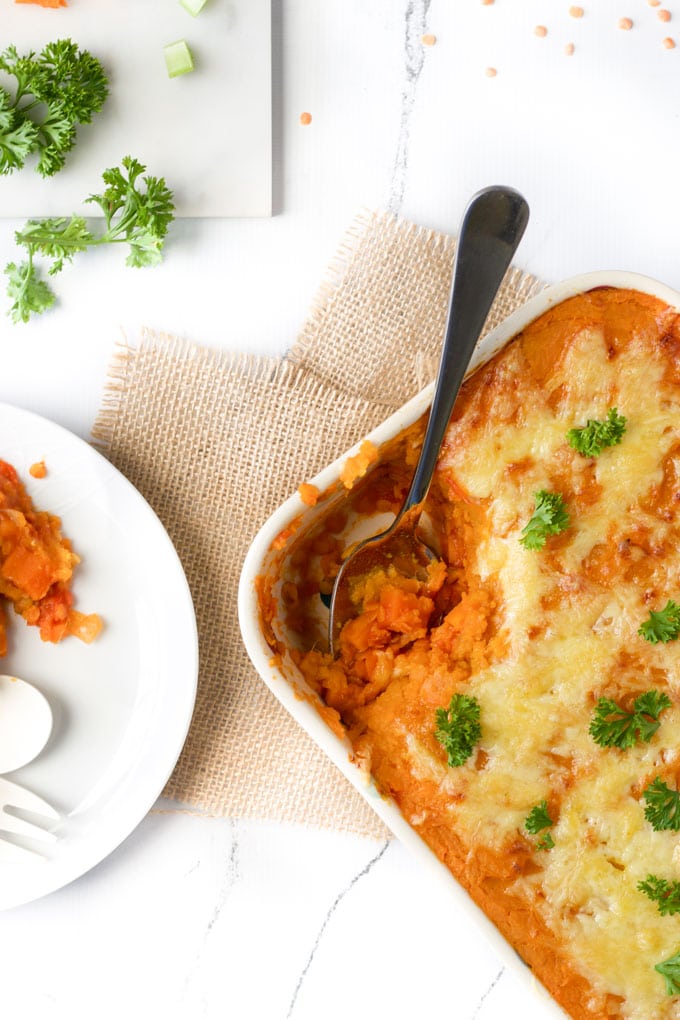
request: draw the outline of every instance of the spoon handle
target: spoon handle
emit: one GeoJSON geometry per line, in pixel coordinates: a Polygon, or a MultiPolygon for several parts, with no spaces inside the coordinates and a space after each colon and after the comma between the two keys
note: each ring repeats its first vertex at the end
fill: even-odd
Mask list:
{"type": "Polygon", "coordinates": [[[477,193],[470,201],[463,216],[457,245],[448,313],[442,351],[428,423],[420,456],[409,491],[400,515],[423,501],[429,488],[445,432],[461,385],[477,341],[499,287],[525,230],[529,216],[529,206],[519,193],[507,187],[489,187],[477,193]]]}

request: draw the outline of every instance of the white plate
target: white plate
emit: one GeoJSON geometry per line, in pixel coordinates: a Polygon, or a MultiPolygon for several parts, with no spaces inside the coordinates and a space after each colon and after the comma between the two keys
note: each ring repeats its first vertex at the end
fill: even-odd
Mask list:
{"type": "Polygon", "coordinates": [[[81,561],[74,576],[75,609],[100,613],[106,626],[91,646],[71,637],[56,645],[41,642],[39,632],[9,610],[8,617],[9,650],[0,668],[29,680],[47,696],[54,714],[54,729],[40,758],[9,776],[50,802],[62,815],[58,841],[46,850],[46,858],[15,863],[0,861],[0,910],[15,906],[52,892],[86,872],[117,847],[142,819],[161,792],[181,751],[192,715],[197,681],[197,633],[191,597],[178,556],[160,521],[135,488],[99,453],[67,430],[27,411],[0,403],[0,457],[15,466],[37,506],[57,514],[81,561]],[[37,460],[45,460],[48,472],[43,480],[32,480],[27,469],[37,460]]]}

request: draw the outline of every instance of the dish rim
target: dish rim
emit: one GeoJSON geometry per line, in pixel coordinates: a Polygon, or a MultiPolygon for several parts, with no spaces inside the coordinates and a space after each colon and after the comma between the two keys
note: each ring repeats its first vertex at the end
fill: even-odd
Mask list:
{"type": "MultiPolygon", "coordinates": [[[[272,693],[364,798],[394,835],[422,862],[454,899],[457,906],[471,914],[476,925],[500,958],[528,981],[530,987],[544,999],[546,1020],[567,1016],[496,927],[402,815],[395,803],[380,794],[369,776],[350,760],[350,744],[334,734],[312,703],[297,692],[294,684],[275,663],[260,624],[256,580],[265,570],[266,558],[276,537],[308,508],[296,491],[273,512],[254,537],[243,564],[238,590],[238,612],[243,642],[253,665],[272,693]]],[[[508,316],[478,343],[465,378],[490,359],[531,322],[555,305],[578,294],[602,287],[636,290],[658,298],[680,311],[680,292],[648,276],[623,270],[602,270],[575,275],[547,286],[508,316]]],[[[368,440],[380,447],[418,419],[428,409],[435,383],[431,383],[310,480],[322,493],[339,480],[340,472],[348,457],[356,455],[363,441],[368,440]]]]}

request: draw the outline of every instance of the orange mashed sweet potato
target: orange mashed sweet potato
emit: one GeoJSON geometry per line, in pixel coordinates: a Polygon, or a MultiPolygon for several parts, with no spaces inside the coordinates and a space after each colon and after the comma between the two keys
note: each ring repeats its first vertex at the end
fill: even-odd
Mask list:
{"type": "Polygon", "coordinates": [[[315,506],[318,501],[320,493],[318,488],[314,485],[310,483],[301,483],[297,490],[304,504],[311,507],[315,506]]]}
{"type": "Polygon", "coordinates": [[[357,480],[364,476],[369,468],[378,458],[378,451],[374,444],[365,439],[361,444],[359,451],[355,456],[348,457],[340,473],[340,480],[347,489],[351,489],[356,484],[357,480]]]}
{"type": "Polygon", "coordinates": [[[67,0],[15,0],[15,3],[24,4],[35,4],[47,8],[59,8],[67,6],[67,0]]]}
{"type": "Polygon", "coordinates": [[[645,815],[643,793],[656,776],[680,791],[680,639],[645,641],[640,625],[670,600],[680,603],[680,313],[662,301],[637,291],[602,287],[552,306],[465,383],[457,401],[426,505],[426,521],[439,556],[420,577],[392,568],[369,570],[350,593],[357,613],[341,630],[337,657],[329,655],[321,596],[327,596],[346,547],[348,520],[398,511],[408,488],[424,427],[418,422],[350,474],[351,490],[321,495],[317,516],[278,547],[278,577],[264,577],[258,587],[264,634],[294,684],[301,676],[350,742],[353,756],[511,943],[558,1002],[574,1020],[672,1020],[679,1015],[680,993],[671,995],[657,966],[680,961],[678,917],[665,916],[638,887],[651,873],[669,882],[680,879],[677,830],[656,830],[645,815]],[[608,698],[627,712],[637,695],[652,689],[669,699],[657,733],[626,748],[598,744],[590,731],[595,705],[608,698]],[[463,763],[451,764],[437,734],[437,714],[456,694],[474,698],[480,707],[481,735],[463,763]],[[628,421],[622,440],[597,456],[584,455],[568,441],[568,432],[605,417],[615,407],[628,421]],[[536,550],[521,543],[540,491],[561,494],[569,522],[536,550]],[[547,842],[526,825],[531,812],[540,806],[549,817],[547,842]]]}
{"type": "Polygon", "coordinates": [[[35,508],[14,467],[0,459],[0,656],[7,653],[6,618],[3,607],[10,605],[30,625],[38,627],[42,640],[55,643],[72,634],[89,644],[103,628],[101,618],[95,614],[86,615],[72,608],[74,599],[70,587],[73,571],[79,560],[68,539],[62,535],[60,518],[46,511],[35,508]]]}

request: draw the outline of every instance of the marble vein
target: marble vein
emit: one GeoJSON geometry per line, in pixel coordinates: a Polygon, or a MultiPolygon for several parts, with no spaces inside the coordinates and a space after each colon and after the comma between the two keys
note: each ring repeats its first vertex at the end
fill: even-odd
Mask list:
{"type": "Polygon", "coordinates": [[[231,842],[231,848],[227,866],[215,905],[210,919],[206,927],[204,937],[204,945],[217,921],[232,889],[241,876],[240,872],[239,845],[236,823],[232,821],[231,842]]]}
{"type": "Polygon", "coordinates": [[[392,841],[388,840],[383,845],[377,854],[353,877],[349,883],[337,896],[330,908],[319,930],[305,965],[298,979],[286,1016],[286,1020],[290,1020],[292,1016],[304,981],[313,961],[324,933],[333,915],[342,901],[360,880],[366,876],[383,856],[392,841]]]}
{"type": "Polygon", "coordinates": [[[481,997],[474,1012],[469,1020],[476,1020],[480,1015],[486,1000],[492,992],[502,977],[505,971],[503,966],[481,997]]]}
{"type": "Polygon", "coordinates": [[[404,55],[405,59],[399,131],[397,146],[391,177],[387,208],[395,215],[399,214],[403,202],[406,184],[410,143],[410,126],[419,81],[425,61],[425,48],[420,40],[426,31],[427,21],[431,0],[408,0],[405,15],[404,55]]]}
{"type": "MultiPolygon", "coordinates": [[[[185,999],[195,973],[201,965],[206,945],[226,903],[234,887],[241,877],[240,865],[238,832],[236,823],[233,819],[230,824],[231,836],[231,846],[226,868],[224,872],[213,908],[204,930],[202,939],[199,947],[195,953],[193,963],[188,969],[184,982],[181,1000],[185,999]]],[[[188,877],[196,868],[192,867],[183,877],[188,877]]],[[[203,1001],[203,1014],[207,1011],[208,1003],[203,1001]]]]}

